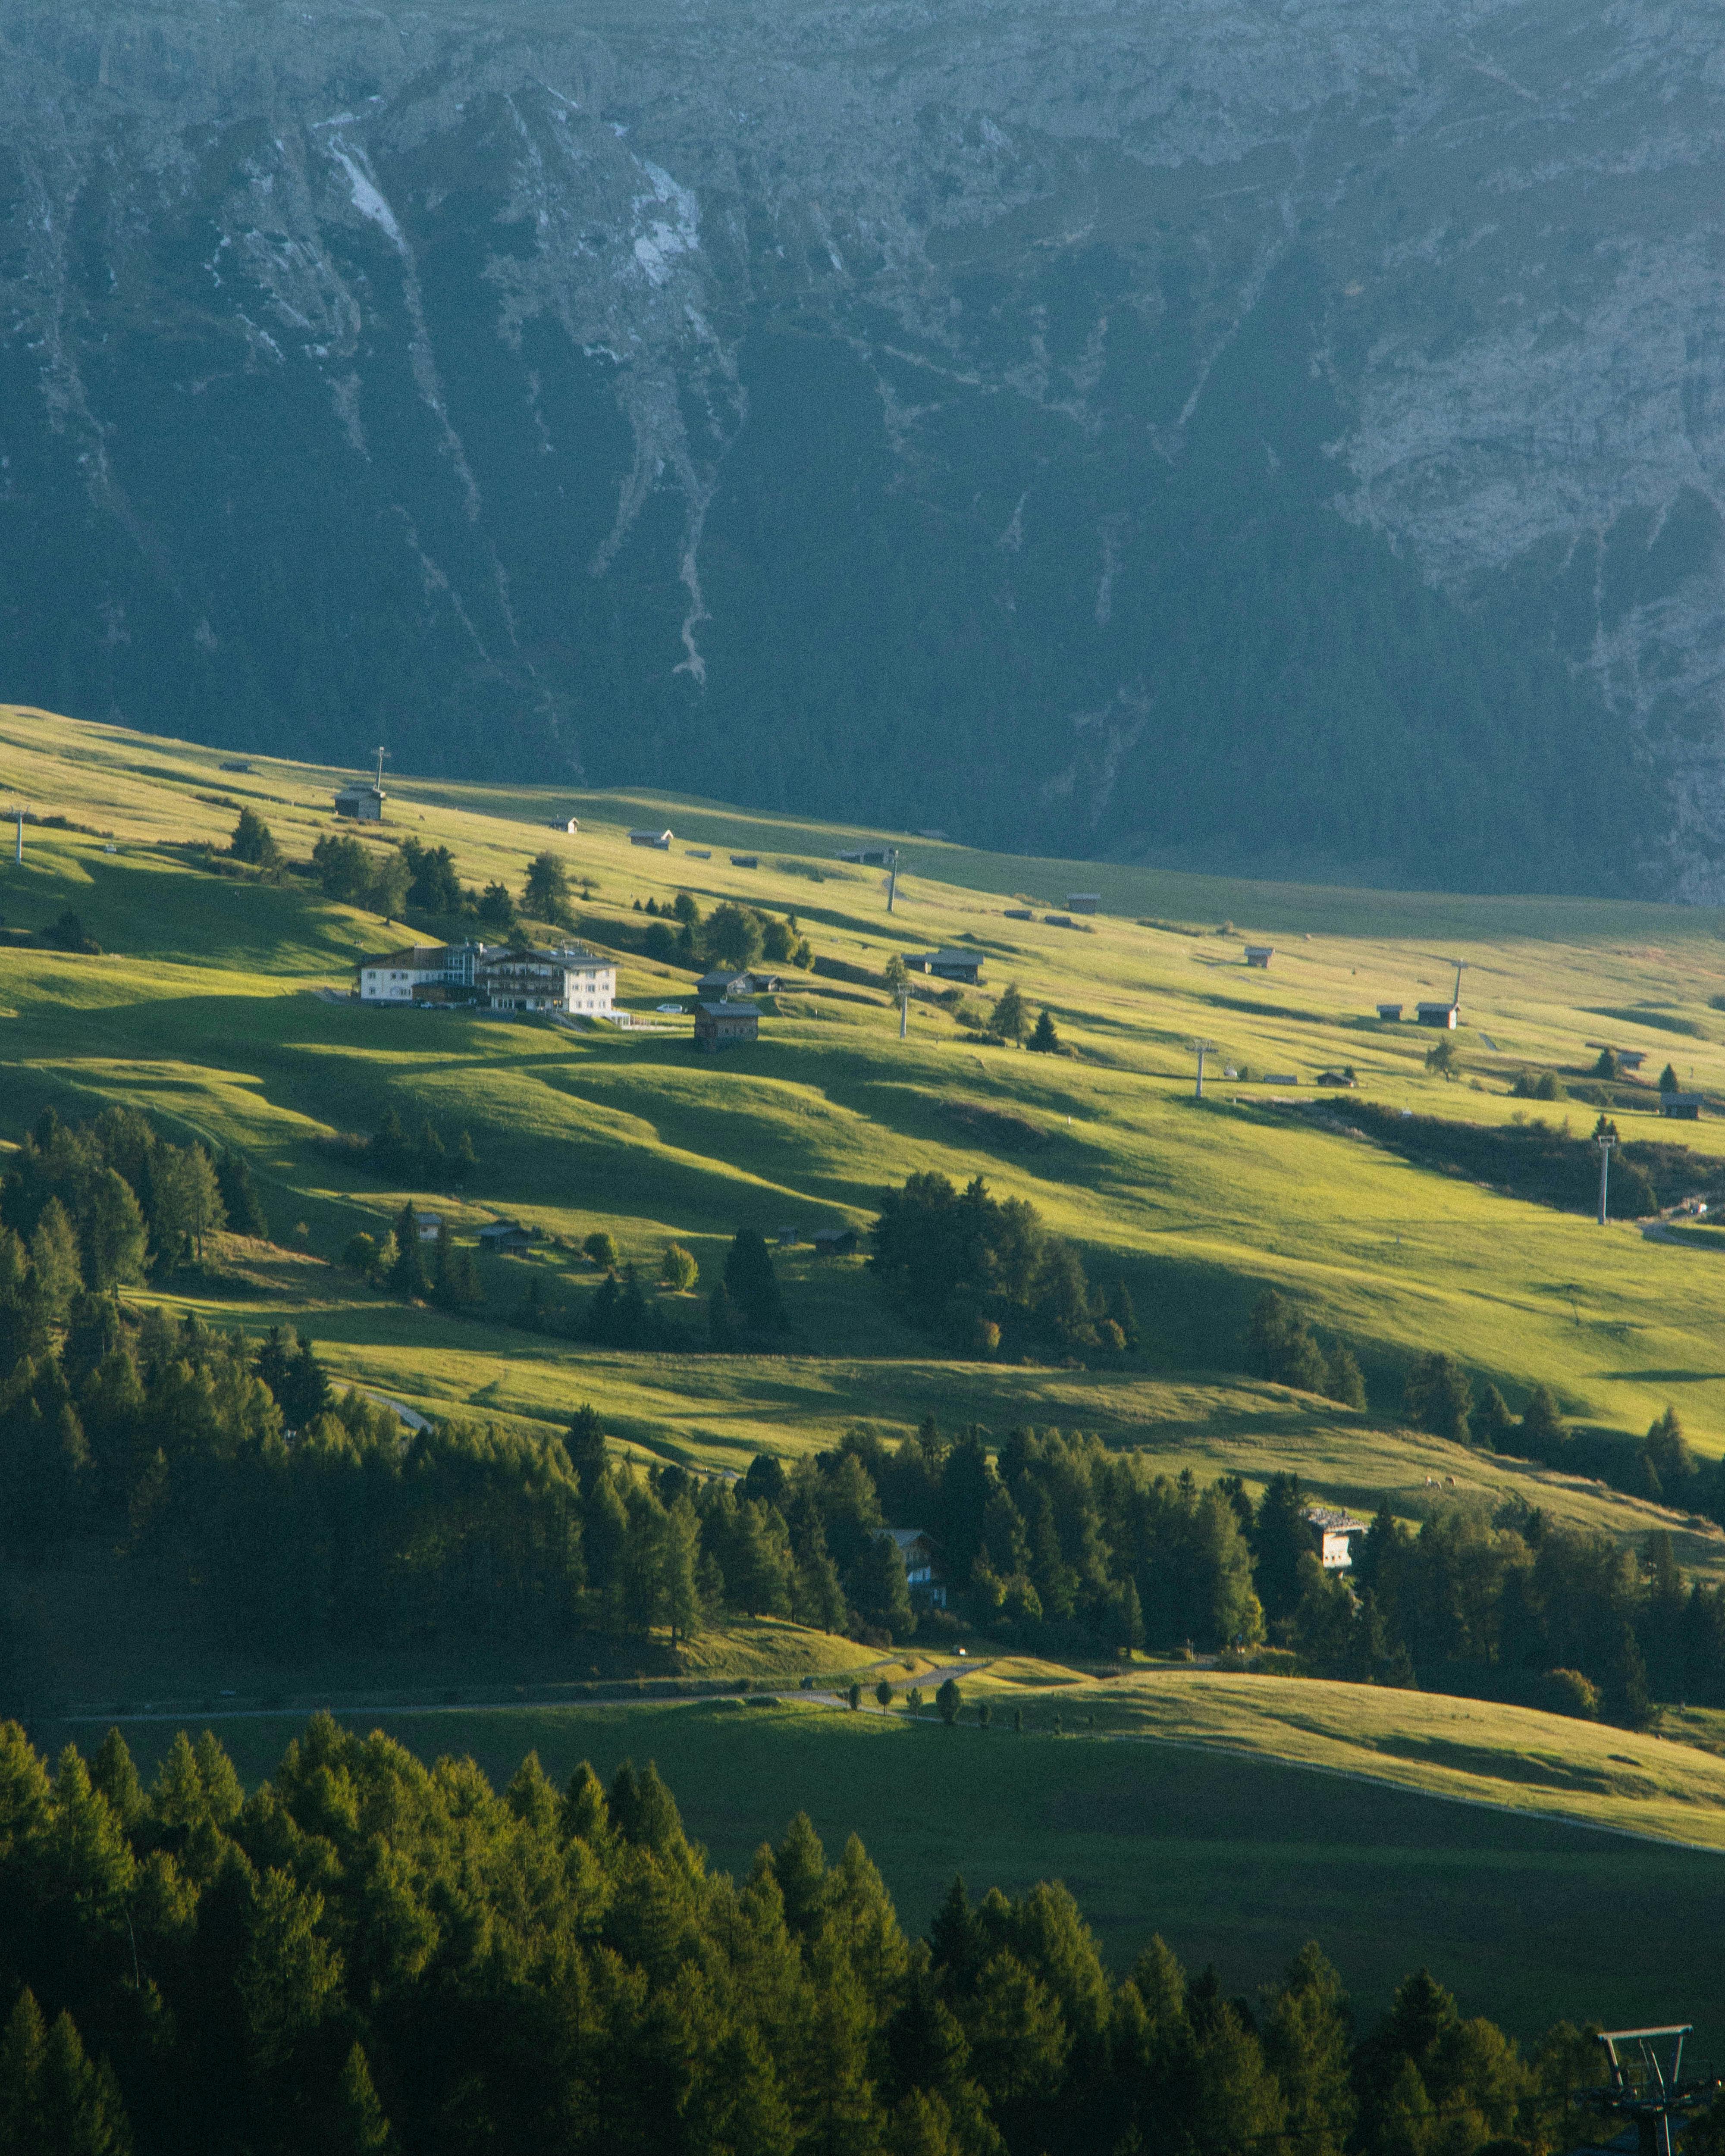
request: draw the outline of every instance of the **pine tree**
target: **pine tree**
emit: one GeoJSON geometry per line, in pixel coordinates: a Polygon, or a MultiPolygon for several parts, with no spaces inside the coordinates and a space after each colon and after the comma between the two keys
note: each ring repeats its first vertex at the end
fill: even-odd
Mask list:
{"type": "Polygon", "coordinates": [[[426,1300],[430,1291],[425,1272],[417,1211],[409,1199],[403,1207],[394,1224],[396,1255],[388,1276],[388,1285],[395,1293],[407,1300],[426,1300]]]}
{"type": "Polygon", "coordinates": [[[377,2095],[366,2054],[357,2041],[351,2046],[337,2088],[334,2138],[331,2145],[340,2156],[385,2156],[398,2146],[377,2095]]]}
{"type": "Polygon", "coordinates": [[[69,1218],[58,1197],[51,1197],[48,1202],[30,1238],[29,1252],[38,1292],[45,1312],[54,1320],[64,1316],[83,1285],[77,1240],[69,1218]]]}
{"type": "Polygon", "coordinates": [[[429,1118],[423,1122],[416,1148],[416,1166],[422,1182],[434,1188],[442,1187],[447,1180],[447,1153],[440,1136],[429,1118]]]}
{"type": "Polygon", "coordinates": [[[551,851],[537,854],[529,866],[524,886],[522,901],[523,910],[532,918],[557,926],[567,925],[571,914],[569,886],[567,872],[561,860],[551,851]]]}
{"type": "Polygon", "coordinates": [[[221,1153],[214,1164],[218,1191],[229,1227],[238,1234],[260,1238],[268,1237],[268,1224],[244,1155],[228,1148],[221,1153]]]}
{"type": "Polygon", "coordinates": [[[733,1304],[752,1329],[763,1332],[777,1330],[783,1324],[783,1312],[778,1281],[765,1240],[757,1230],[744,1228],[737,1232],[726,1259],[724,1285],[733,1304]]]}
{"type": "Polygon", "coordinates": [[[1015,984],[1009,984],[995,1004],[989,1019],[989,1030],[1002,1039],[1021,1043],[1028,1029],[1028,1015],[1021,993],[1015,984]]]}
{"type": "Polygon", "coordinates": [[[85,1223],[85,1241],[89,1260],[89,1285],[102,1292],[143,1280],[147,1238],[144,1217],[133,1189],[116,1171],[109,1167],[96,1178],[85,1223]]]}
{"type": "Polygon", "coordinates": [[[662,1559],[664,1607],[673,1643],[691,1639],[701,1628],[702,1612],[697,1577],[700,1548],[700,1522],[686,1491],[666,1510],[662,1559]]]}
{"type": "Polygon", "coordinates": [[[1043,1007],[1027,1045],[1029,1051],[1049,1054],[1059,1054],[1063,1052],[1060,1039],[1048,1009],[1043,1007]]]}
{"type": "Polygon", "coordinates": [[[102,1794],[122,1829],[129,1832],[142,1813],[144,1802],[141,1786],[132,1757],[117,1727],[110,1727],[91,1766],[90,1777],[93,1786],[102,1794]]]}
{"type": "Polygon", "coordinates": [[[279,849],[267,824],[250,807],[242,807],[228,850],[233,859],[265,869],[278,865],[281,858],[279,849]]]}

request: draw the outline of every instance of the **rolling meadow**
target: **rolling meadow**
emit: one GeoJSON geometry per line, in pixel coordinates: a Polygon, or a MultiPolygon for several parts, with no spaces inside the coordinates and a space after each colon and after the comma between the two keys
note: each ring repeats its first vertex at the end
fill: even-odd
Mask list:
{"type": "MultiPolygon", "coordinates": [[[[1360,1102],[1460,1127],[1592,1130],[1593,1104],[1517,1097],[1527,1074],[1583,1086],[1603,1046],[1642,1053],[1641,1084],[1613,1089],[1622,1139],[1678,1142],[1725,1177],[1725,1119],[1661,1124],[1657,1073],[1725,1103],[1725,922],[1713,911],[1617,901],[1329,890],[982,854],[903,833],[895,911],[881,872],[835,858],[884,834],[746,814],[668,794],[521,791],[388,778],[387,819],[361,842],[448,846],[464,883],[520,887],[534,856],[552,850],[576,888],[577,932],[619,957],[619,1002],[640,1024],[511,1023],[447,1009],[367,1010],[349,998],[359,961],[448,927],[331,903],[307,879],[214,873],[242,808],[262,816],[290,864],[308,859],[342,774],[0,706],[0,801],[32,812],[22,860],[0,856],[0,1138],[16,1144],[48,1106],[69,1122],[116,1103],[250,1165],[270,1235],[215,1237],[216,1265],[126,1295],[228,1332],[303,1331],[334,1380],[414,1412],[546,1439],[591,1404],[616,1455],[706,1476],[822,1452],[862,1423],[891,1445],[919,1426],[1083,1430],[1200,1481],[1297,1473],[1312,1497],[1416,1523],[1444,1496],[1525,1504],[1635,1550],[1657,1529],[1691,1578],[1725,1579],[1725,1532],[1698,1513],[1406,1426],[1402,1381],[1414,1357],[1442,1351],[1519,1409],[1544,1384],[1574,1426],[1635,1440],[1671,1405],[1702,1460],[1725,1455],[1725,1267],[1706,1232],[1561,1211],[1407,1157],[1326,1107],[1321,1074],[1352,1069],[1360,1102]],[[1021,1359],[947,1353],[882,1293],[865,1260],[882,1194],[925,1170],[1026,1201],[1137,1309],[1137,1348],[1021,1359]],[[701,1056],[680,1015],[696,970],[642,954],[643,911],[685,894],[793,916],[818,964],[783,969],[754,1045],[701,1056]],[[340,1260],[357,1232],[382,1236],[409,1199],[464,1239],[505,1218],[538,1232],[526,1252],[477,1259],[484,1301],[458,1315],[367,1286],[340,1260]],[[584,1310],[599,1285],[581,1245],[602,1230],[650,1284],[673,1241],[699,1261],[694,1292],[649,1291],[677,1338],[651,1353],[593,1345],[527,1322],[534,1309],[584,1310]],[[982,958],[976,1017],[1010,983],[1058,1029],[1058,1056],[993,1045],[916,973],[906,1040],[880,973],[889,959],[950,946],[982,958]],[[1355,1409],[1246,1373],[1248,1314],[1269,1287],[1359,1357],[1368,1404],[1355,1409]],[[788,1321],[782,1352],[708,1353],[702,1303],[739,1228],[801,1237],[773,1253],[788,1321]],[[472,1139],[479,1167],[459,1188],[380,1178],[336,1142],[393,1112],[472,1139]],[[1463,966],[1454,1074],[1426,1068],[1434,1033],[1376,1017],[1378,1003],[1445,998],[1463,966]],[[44,948],[40,936],[69,906],[99,954],[44,948]],[[807,1239],[823,1226],[858,1230],[856,1255],[819,1258],[807,1239]],[[629,844],[640,824],[674,830],[668,853],[629,844]],[[1205,1098],[1193,1096],[1197,1041],[1208,1043],[1205,1098]]],[[[7,1585],[33,1735],[91,1748],[116,1715],[146,1768],[183,1719],[218,1728],[248,1783],[266,1775],[305,1708],[323,1703],[424,1753],[472,1753],[501,1787],[531,1748],[552,1775],[655,1756],[714,1861],[735,1867],[801,1806],[834,1848],[854,1825],[918,1927],[957,1869],[980,1889],[1062,1875],[1122,1965],[1154,1928],[1235,1986],[1264,1982],[1314,1933],[1369,2005],[1419,1958],[1509,2025],[1694,2011],[1725,1871],[1725,1772],[1699,1723],[1640,1733],[1440,1695],[1156,1665],[1110,1674],[980,1656],[965,1697],[994,1704],[994,1727],[946,1729],[904,1710],[901,1691],[927,1663],[788,1625],[697,1636],[674,1666],[803,1697],[691,1703],[573,1697],[571,1682],[622,1674],[535,1649],[472,1657],[446,1673],[380,1657],[276,1670],[204,1637],[172,1597],[110,1582],[106,1553],[86,1547],[7,1585]],[[850,1673],[900,1687],[890,1712],[850,1713],[829,1688],[850,1673]],[[1559,2000],[1523,1948],[1538,1926],[1579,1990],[1559,2000]],[[1676,1953],[1634,1915],[1666,1899],[1691,1911],[1676,1953]]]]}

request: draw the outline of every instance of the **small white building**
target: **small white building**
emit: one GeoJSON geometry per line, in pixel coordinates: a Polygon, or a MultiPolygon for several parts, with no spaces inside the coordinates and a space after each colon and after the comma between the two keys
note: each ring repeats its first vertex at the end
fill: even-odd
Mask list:
{"type": "Polygon", "coordinates": [[[669,851],[672,842],[673,834],[669,828],[660,831],[642,829],[631,830],[629,835],[630,845],[669,851]]]}
{"type": "Polygon", "coordinates": [[[474,985],[475,962],[485,952],[483,944],[467,943],[452,946],[413,946],[367,962],[359,968],[359,993],[362,1002],[377,1004],[410,1004],[433,990],[441,996],[451,989],[470,988],[474,985]]]}
{"type": "Polygon", "coordinates": [[[1249,968],[1267,969],[1274,953],[1274,946],[1248,944],[1245,947],[1245,961],[1249,968]]]}
{"type": "Polygon", "coordinates": [[[1341,1508],[1321,1506],[1307,1507],[1305,1516],[1313,1538],[1314,1548],[1324,1569],[1332,1572],[1352,1568],[1353,1539],[1367,1533],[1369,1523],[1357,1519],[1341,1508]]]}
{"type": "Polygon", "coordinates": [[[1417,1023],[1422,1026],[1452,1030],[1457,1027],[1459,1018],[1459,1007],[1454,1000],[1443,1002],[1420,1001],[1415,1008],[1417,1023]]]}
{"type": "Polygon", "coordinates": [[[380,786],[368,782],[357,782],[337,790],[333,799],[334,813],[339,817],[358,820],[381,820],[386,794],[380,786]]]}

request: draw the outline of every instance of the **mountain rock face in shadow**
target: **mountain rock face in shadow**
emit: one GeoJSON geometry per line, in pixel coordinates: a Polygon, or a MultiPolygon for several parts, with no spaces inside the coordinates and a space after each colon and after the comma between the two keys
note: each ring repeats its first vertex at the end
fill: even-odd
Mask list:
{"type": "Polygon", "coordinates": [[[1725,895],[1720,507],[1725,471],[1725,239],[1717,182],[1725,80],[1712,7],[1612,0],[0,0],[0,695],[142,727],[359,764],[383,741],[402,769],[657,785],[1009,847],[1460,885],[1725,895]]]}

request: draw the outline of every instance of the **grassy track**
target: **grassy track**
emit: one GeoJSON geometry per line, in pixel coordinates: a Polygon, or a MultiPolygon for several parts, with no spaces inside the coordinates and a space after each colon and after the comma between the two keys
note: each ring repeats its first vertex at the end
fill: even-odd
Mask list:
{"type": "MultiPolygon", "coordinates": [[[[557,1778],[586,1757],[606,1774],[624,1757],[655,1759],[715,1862],[734,1871],[798,1809],[806,1809],[832,1851],[855,1829],[878,1861],[908,1926],[924,1928],[953,1872],[963,1871],[973,1892],[1060,1876],[1072,1887],[1116,1964],[1125,1964],[1155,1929],[1195,1967],[1214,1959],[1230,1991],[1268,1980],[1308,1936],[1319,1935],[1365,2010],[1381,2008],[1398,1976],[1425,1960],[1479,2010],[1531,2035],[1560,2014],[1622,2025],[1692,2013],[1717,2044],[1717,1938],[1725,1915],[1725,1860],[1711,1852],[1641,1844],[1547,1820],[1442,1802],[1382,1781],[1342,1779],[1274,1759],[1080,1736],[1024,1735],[791,1706],[726,1705],[367,1716],[421,1754],[472,1753],[501,1786],[530,1748],[557,1778]]],[[[249,1781],[267,1774],[295,1725],[285,1717],[216,1723],[249,1781]]],[[[163,1724],[132,1724],[126,1732],[141,1761],[153,1758],[169,1733],[163,1724]]]]}

